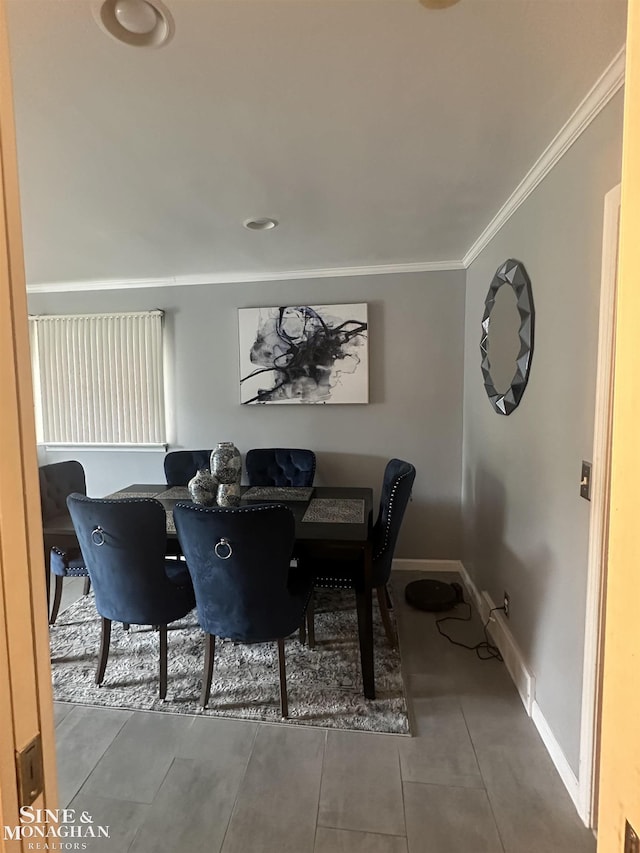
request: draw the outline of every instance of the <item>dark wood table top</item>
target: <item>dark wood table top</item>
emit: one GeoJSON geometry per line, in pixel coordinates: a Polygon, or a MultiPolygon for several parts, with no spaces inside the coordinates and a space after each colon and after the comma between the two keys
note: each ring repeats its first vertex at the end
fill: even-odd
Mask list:
{"type": "MultiPolygon", "coordinates": [[[[311,499],[363,500],[364,504],[363,522],[329,522],[303,521],[303,517],[309,506],[309,501],[260,501],[250,500],[242,501],[242,506],[254,506],[260,503],[277,503],[286,505],[293,513],[296,523],[296,540],[311,542],[340,542],[356,544],[366,542],[371,526],[372,500],[372,489],[355,487],[314,487],[311,499]]],[[[152,497],[160,501],[166,510],[171,514],[176,503],[190,502],[186,487],[169,487],[165,484],[132,484],[107,497],[152,497]]],[[[45,535],[68,535],[74,532],[70,516],[66,514],[49,520],[44,525],[45,535]]],[[[169,538],[177,538],[173,525],[169,522],[167,531],[169,538]]]]}

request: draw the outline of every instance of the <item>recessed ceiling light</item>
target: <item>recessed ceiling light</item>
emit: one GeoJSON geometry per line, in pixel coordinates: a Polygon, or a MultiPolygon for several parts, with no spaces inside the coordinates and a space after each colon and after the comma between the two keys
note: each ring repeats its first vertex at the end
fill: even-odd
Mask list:
{"type": "Polygon", "coordinates": [[[250,219],[243,221],[243,226],[249,230],[260,231],[270,230],[278,226],[278,221],[272,218],[266,218],[250,219]]]}
{"type": "Polygon", "coordinates": [[[117,0],[114,6],[114,11],[115,17],[119,24],[130,33],[141,34],[147,34],[153,31],[157,25],[158,19],[158,14],[152,5],[144,0],[117,0]]]}
{"type": "Polygon", "coordinates": [[[158,47],[166,43],[174,33],[174,24],[169,12],[160,0],[100,0],[94,7],[94,15],[101,28],[110,36],[127,45],[141,47],[158,47]]]}

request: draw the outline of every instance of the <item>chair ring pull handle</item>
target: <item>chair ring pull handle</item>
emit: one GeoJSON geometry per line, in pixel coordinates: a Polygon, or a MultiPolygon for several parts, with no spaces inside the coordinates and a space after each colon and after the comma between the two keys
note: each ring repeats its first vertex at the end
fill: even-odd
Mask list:
{"type": "Polygon", "coordinates": [[[215,553],[218,558],[225,560],[230,558],[233,552],[230,542],[226,538],[222,537],[219,542],[217,542],[214,548],[215,553]],[[223,549],[225,548],[227,549],[227,553],[221,553],[219,549],[223,549]]]}
{"type": "Polygon", "coordinates": [[[93,543],[97,546],[101,546],[105,544],[105,538],[103,529],[99,525],[92,530],[91,535],[91,539],[93,543]]]}

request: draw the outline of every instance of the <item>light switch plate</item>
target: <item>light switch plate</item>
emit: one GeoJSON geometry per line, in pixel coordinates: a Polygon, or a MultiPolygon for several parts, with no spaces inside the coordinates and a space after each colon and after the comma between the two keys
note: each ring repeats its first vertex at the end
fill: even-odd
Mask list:
{"type": "Polygon", "coordinates": [[[587,500],[591,500],[591,474],[592,468],[591,463],[584,461],[582,463],[580,489],[580,496],[587,500]]]}

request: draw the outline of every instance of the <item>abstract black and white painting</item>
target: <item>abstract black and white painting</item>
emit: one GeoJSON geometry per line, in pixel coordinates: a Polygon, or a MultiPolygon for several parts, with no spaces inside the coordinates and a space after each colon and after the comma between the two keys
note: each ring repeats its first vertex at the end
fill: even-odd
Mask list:
{"type": "Polygon", "coordinates": [[[240,369],[241,404],[343,403],[368,403],[368,328],[366,303],[316,306],[297,306],[239,309],[240,369]]]}

